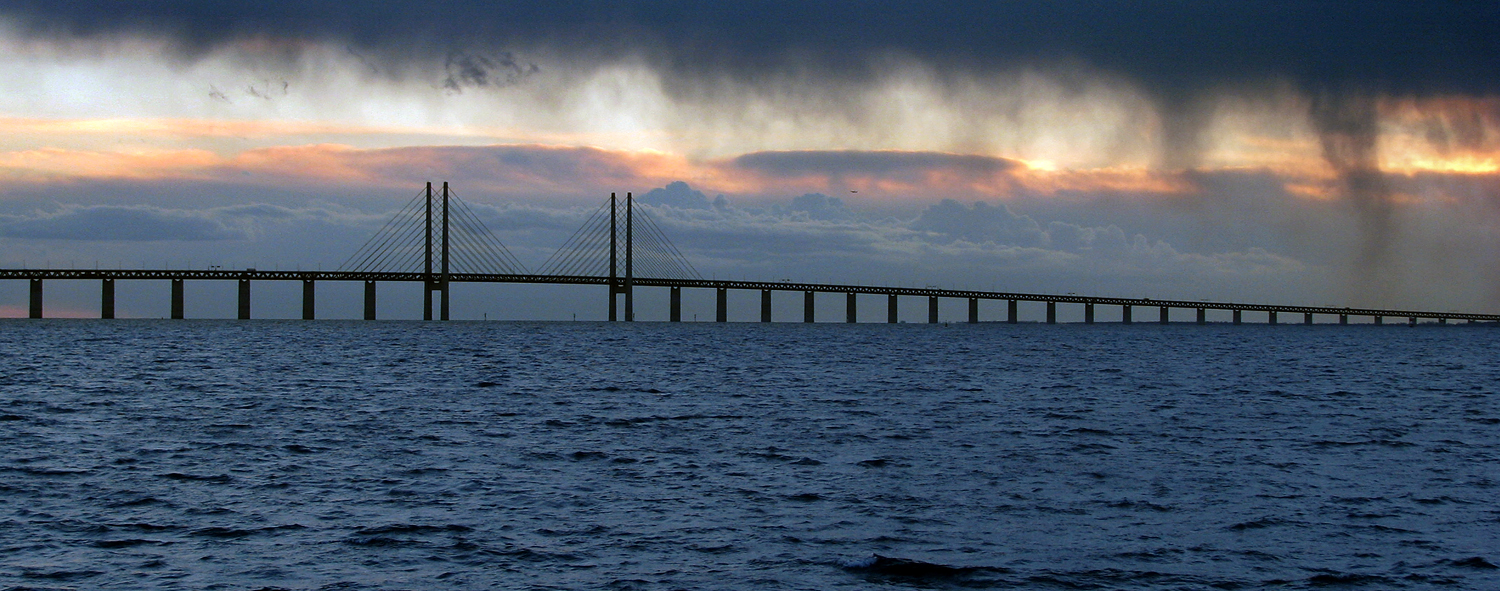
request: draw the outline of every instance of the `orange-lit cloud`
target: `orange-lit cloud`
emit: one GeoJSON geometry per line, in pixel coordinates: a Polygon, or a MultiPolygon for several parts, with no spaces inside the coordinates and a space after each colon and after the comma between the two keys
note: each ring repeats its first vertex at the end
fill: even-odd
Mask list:
{"type": "Polygon", "coordinates": [[[114,152],[69,150],[54,148],[38,149],[0,153],[0,173],[12,180],[41,181],[76,179],[114,179],[151,180],[194,176],[223,163],[223,159],[213,153],[202,150],[146,150],[114,152]]]}
{"type": "MultiPolygon", "coordinates": [[[[531,196],[569,196],[645,190],[682,180],[708,192],[744,196],[784,196],[811,193],[850,195],[863,202],[897,202],[938,199],[1003,200],[1018,197],[1097,198],[1168,198],[1201,192],[1194,173],[1125,166],[1078,169],[983,155],[928,152],[851,150],[756,152],[727,159],[696,160],[670,153],[542,145],[430,146],[365,149],[335,143],[253,148],[227,157],[202,149],[142,149],[121,151],[42,149],[0,152],[0,174],[18,187],[79,180],[121,180],[147,182],[197,181],[285,188],[308,185],[365,191],[417,185],[426,180],[446,180],[468,194],[531,196]]],[[[1307,166],[1294,174],[1285,169],[1242,169],[1270,173],[1288,194],[1315,200],[1340,199],[1344,187],[1327,166],[1307,166]]],[[[1448,159],[1448,168],[1434,166],[1405,173],[1427,179],[1455,175],[1495,176],[1494,162],[1448,159]],[[1469,161],[1465,168],[1450,165],[1469,161]]],[[[1420,194],[1419,188],[1403,188],[1403,193],[1420,194]]],[[[1423,201],[1443,197],[1429,191],[1423,201]]]]}

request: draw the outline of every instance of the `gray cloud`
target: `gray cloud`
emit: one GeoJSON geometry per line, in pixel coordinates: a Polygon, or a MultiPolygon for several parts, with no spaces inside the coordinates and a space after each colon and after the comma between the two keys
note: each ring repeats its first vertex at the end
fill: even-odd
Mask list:
{"type": "Polygon", "coordinates": [[[838,176],[855,175],[876,175],[889,178],[906,178],[917,177],[933,170],[949,170],[973,177],[990,176],[1014,169],[1019,164],[1006,159],[986,156],[922,152],[832,150],[814,151],[776,151],[745,154],[734,158],[733,164],[741,168],[779,177],[792,177],[809,174],[838,176]]]}
{"type": "Polygon", "coordinates": [[[722,204],[725,196],[719,195],[716,200],[711,201],[701,192],[693,189],[685,182],[678,181],[670,183],[664,187],[651,190],[636,198],[637,202],[648,205],[673,207],[683,209],[712,209],[716,202],[722,204]]]}
{"type": "Polygon", "coordinates": [[[53,212],[22,216],[10,215],[0,216],[0,235],[16,238],[98,241],[211,241],[244,239],[248,236],[242,231],[230,227],[206,212],[167,210],[142,206],[69,206],[53,212]]]}
{"type": "Polygon", "coordinates": [[[823,221],[852,220],[855,216],[853,211],[846,207],[842,200],[819,193],[809,193],[794,198],[784,210],[793,216],[804,215],[809,219],[823,221]]]}
{"type": "Polygon", "coordinates": [[[477,54],[454,51],[447,56],[444,67],[446,75],[441,86],[452,92],[461,92],[466,88],[502,87],[516,85],[540,71],[539,66],[534,63],[521,63],[512,52],[502,51],[492,55],[477,54]]]}

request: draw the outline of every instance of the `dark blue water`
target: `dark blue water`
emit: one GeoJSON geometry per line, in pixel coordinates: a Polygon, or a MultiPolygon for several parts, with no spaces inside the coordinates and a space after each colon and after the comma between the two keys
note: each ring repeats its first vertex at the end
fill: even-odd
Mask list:
{"type": "Polygon", "coordinates": [[[1479,327],[838,325],[11,320],[0,322],[0,589],[840,589],[899,588],[1150,589],[1500,589],[1500,410],[1495,346],[1500,330],[1479,327]]]}

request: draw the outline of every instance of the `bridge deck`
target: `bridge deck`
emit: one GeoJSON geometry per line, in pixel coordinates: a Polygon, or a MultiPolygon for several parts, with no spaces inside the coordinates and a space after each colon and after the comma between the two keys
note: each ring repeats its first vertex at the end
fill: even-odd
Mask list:
{"type": "MultiPolygon", "coordinates": [[[[635,286],[837,293],[1067,303],[1216,310],[1260,311],[1265,312],[1446,319],[1500,322],[1500,314],[1483,314],[1418,310],[1308,306],[1112,297],[900,287],[698,279],[668,279],[636,277],[631,280],[635,286]]],[[[428,276],[421,273],[324,271],[202,270],[19,269],[0,269],[0,279],[227,280],[376,281],[423,282],[428,276]]],[[[608,277],[507,274],[452,273],[447,277],[451,283],[501,283],[607,285],[611,282],[608,277]]]]}

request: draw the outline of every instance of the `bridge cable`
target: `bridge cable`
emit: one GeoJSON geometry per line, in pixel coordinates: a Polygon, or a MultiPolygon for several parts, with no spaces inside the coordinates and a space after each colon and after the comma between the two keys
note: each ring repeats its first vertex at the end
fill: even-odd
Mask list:
{"type": "Polygon", "coordinates": [[[576,242],[580,242],[580,235],[588,236],[593,230],[594,220],[602,215],[606,205],[602,205],[597,208],[587,217],[582,225],[565,241],[563,245],[546,260],[538,269],[538,273],[544,275],[558,275],[557,271],[565,260],[574,253],[570,248],[577,248],[576,242]]]}
{"type": "Polygon", "coordinates": [[[393,216],[362,246],[339,267],[340,270],[348,270],[361,271],[368,270],[367,266],[370,260],[383,252],[394,236],[404,234],[404,228],[409,221],[408,211],[413,210],[415,205],[419,203],[425,193],[425,189],[408,202],[393,216]]]}

